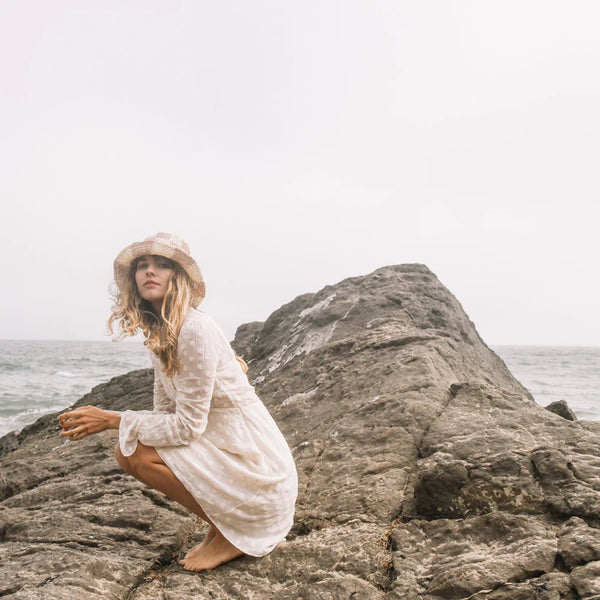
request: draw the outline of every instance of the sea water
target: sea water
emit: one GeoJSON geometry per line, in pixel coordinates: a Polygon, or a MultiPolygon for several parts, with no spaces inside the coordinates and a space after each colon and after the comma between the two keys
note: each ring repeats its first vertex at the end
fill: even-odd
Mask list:
{"type": "Polygon", "coordinates": [[[0,340],[0,436],[14,430],[18,430],[45,414],[61,410],[70,406],[93,387],[115,376],[132,370],[151,366],[148,351],[140,341],[126,341],[115,343],[108,341],[14,341],[0,340]]]}
{"type": "MultiPolygon", "coordinates": [[[[67,408],[93,387],[114,377],[135,369],[150,367],[149,353],[142,343],[136,340],[117,343],[106,341],[91,342],[67,341],[0,341],[0,436],[34,422],[39,416],[67,408]]],[[[581,419],[600,420],[600,347],[498,346],[493,349],[505,362],[513,374],[532,394],[538,403],[544,406],[555,400],[564,399],[581,419]]]]}
{"type": "Polygon", "coordinates": [[[600,421],[600,347],[540,346],[500,346],[492,348],[504,361],[512,373],[531,393],[537,402],[544,406],[554,401],[564,399],[580,419],[600,421]]]}

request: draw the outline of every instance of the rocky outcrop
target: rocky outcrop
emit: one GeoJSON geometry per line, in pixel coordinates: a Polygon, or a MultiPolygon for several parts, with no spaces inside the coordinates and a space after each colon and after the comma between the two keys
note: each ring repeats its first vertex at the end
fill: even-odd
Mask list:
{"type": "MultiPolygon", "coordinates": [[[[225,599],[555,600],[600,597],[600,429],[596,423],[569,421],[540,407],[481,339],[457,301],[424,265],[388,266],[302,296],[276,310],[265,322],[241,325],[232,344],[249,365],[248,375],[289,441],[297,462],[300,484],[295,526],[285,542],[265,558],[240,558],[207,573],[187,573],[178,564],[179,557],[201,537],[201,530],[183,508],[120,471],[112,455],[116,432],[107,432],[76,442],[65,442],[59,437],[54,414],[0,441],[0,594],[12,599],[126,598],[133,600],[200,598],[225,599]]],[[[79,402],[118,410],[151,406],[151,376],[139,370],[96,388],[79,402]]]]}
{"type": "Polygon", "coordinates": [[[568,420],[574,421],[578,419],[575,414],[564,400],[560,400],[552,402],[545,407],[547,411],[548,410],[568,420]]]}

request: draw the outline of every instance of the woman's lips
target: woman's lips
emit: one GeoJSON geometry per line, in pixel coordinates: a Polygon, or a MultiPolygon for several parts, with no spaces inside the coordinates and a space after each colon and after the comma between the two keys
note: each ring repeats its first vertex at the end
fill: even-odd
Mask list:
{"type": "Polygon", "coordinates": [[[147,281],[149,282],[144,283],[144,287],[154,286],[158,286],[160,284],[157,282],[151,281],[147,281]]]}

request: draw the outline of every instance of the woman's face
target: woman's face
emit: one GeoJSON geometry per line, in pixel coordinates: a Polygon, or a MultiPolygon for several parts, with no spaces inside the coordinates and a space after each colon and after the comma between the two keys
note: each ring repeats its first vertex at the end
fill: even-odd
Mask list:
{"type": "Polygon", "coordinates": [[[138,259],[135,269],[135,281],[138,292],[143,299],[151,303],[157,313],[160,314],[163,300],[167,290],[169,282],[173,275],[174,269],[174,264],[171,260],[161,256],[155,255],[144,255],[138,259]]]}

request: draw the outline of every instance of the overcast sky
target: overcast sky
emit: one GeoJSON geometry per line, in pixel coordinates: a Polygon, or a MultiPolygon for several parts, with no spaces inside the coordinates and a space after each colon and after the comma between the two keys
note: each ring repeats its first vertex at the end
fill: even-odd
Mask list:
{"type": "Polygon", "coordinates": [[[114,257],[126,245],[162,230],[177,233],[188,241],[208,283],[204,309],[215,317],[231,340],[239,324],[264,319],[293,297],[390,264],[424,262],[459,300],[488,344],[547,344],[600,345],[600,321],[596,313],[600,291],[599,247],[600,69],[599,3],[595,2],[510,1],[251,1],[47,0],[3,2],[0,23],[0,196],[3,208],[0,250],[3,254],[0,339],[103,339],[110,305],[108,291],[114,257]]]}

